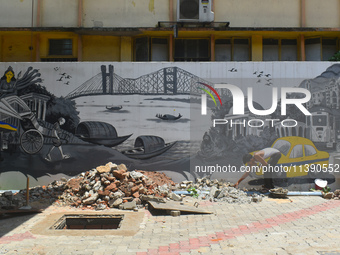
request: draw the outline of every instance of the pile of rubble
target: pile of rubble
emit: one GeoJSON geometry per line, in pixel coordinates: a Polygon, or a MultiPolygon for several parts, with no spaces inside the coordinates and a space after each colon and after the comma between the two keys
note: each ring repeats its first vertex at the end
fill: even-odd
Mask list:
{"type": "Polygon", "coordinates": [[[195,183],[191,181],[184,181],[177,185],[176,184],[176,189],[188,190],[192,193],[190,194],[196,196],[199,198],[204,200],[208,200],[216,202],[239,203],[261,202],[264,195],[259,195],[256,191],[251,195],[247,194],[246,190],[241,190],[234,187],[232,183],[221,180],[211,180],[208,176],[203,178],[198,178],[195,183]]]}
{"type": "MultiPolygon", "coordinates": [[[[116,207],[122,209],[134,209],[142,206],[142,201],[166,197],[168,192],[175,183],[163,173],[152,172],[148,172],[148,176],[144,175],[145,171],[128,171],[125,164],[117,165],[110,162],[105,165],[80,174],[68,180],[64,177],[59,181],[55,181],[46,186],[40,186],[29,189],[29,200],[30,204],[36,202],[43,204],[52,204],[62,206],[69,206],[99,210],[116,207]],[[164,194],[157,184],[158,182],[168,187],[164,194]]],[[[0,208],[7,209],[5,208],[14,207],[18,208],[26,204],[26,190],[22,190],[14,194],[10,191],[0,194],[0,208]]]]}
{"type": "Polygon", "coordinates": [[[10,209],[23,207],[25,204],[25,197],[23,193],[19,193],[13,194],[12,191],[5,191],[7,192],[0,193],[0,209],[10,209]]]}
{"type": "Polygon", "coordinates": [[[327,199],[331,199],[340,200],[340,189],[338,189],[333,192],[322,192],[322,194],[323,198],[327,199]]]}
{"type": "MultiPolygon", "coordinates": [[[[155,181],[145,175],[140,171],[133,171],[129,172],[124,164],[117,165],[110,162],[104,166],[100,166],[95,169],[82,173],[78,176],[69,180],[65,183],[64,192],[59,198],[59,202],[63,205],[70,205],[76,207],[83,207],[94,208],[98,210],[109,208],[132,209],[142,206],[142,200],[146,200],[151,196],[162,197],[166,197],[167,194],[163,193],[158,190],[158,186],[155,181]]],[[[166,183],[164,185],[171,187],[173,182],[163,174],[161,174],[166,183]]]]}
{"type": "MultiPolygon", "coordinates": [[[[110,162],[105,165],[80,174],[68,180],[64,177],[59,181],[55,181],[46,186],[40,186],[29,189],[29,200],[30,204],[37,202],[43,204],[65,206],[101,210],[109,208],[130,209],[137,209],[142,207],[148,201],[166,202],[168,200],[182,201],[183,198],[188,195],[195,197],[201,200],[208,200],[217,202],[240,203],[260,202],[262,199],[262,195],[253,194],[251,197],[245,191],[232,187],[232,183],[216,180],[211,180],[207,177],[199,179],[195,182],[189,181],[185,181],[176,184],[168,177],[164,173],[141,171],[129,171],[124,164],[117,165],[110,162]]],[[[26,190],[22,190],[14,195],[11,191],[0,194],[0,208],[4,209],[9,206],[19,208],[26,204],[26,190]]]]}

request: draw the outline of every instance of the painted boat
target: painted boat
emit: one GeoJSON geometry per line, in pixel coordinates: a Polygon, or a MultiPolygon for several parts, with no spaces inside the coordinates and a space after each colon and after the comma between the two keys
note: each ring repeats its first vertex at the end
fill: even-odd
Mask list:
{"type": "Polygon", "coordinates": [[[112,138],[94,137],[84,137],[77,135],[77,137],[84,141],[91,143],[108,147],[113,147],[118,145],[122,143],[132,136],[132,134],[128,135],[119,137],[112,138]]]}
{"type": "Polygon", "coordinates": [[[122,151],[120,152],[130,158],[137,159],[148,159],[159,155],[167,151],[174,146],[177,142],[177,141],[169,143],[164,143],[164,142],[163,138],[156,136],[140,136],[136,138],[134,148],[132,149],[122,151]]]}
{"type": "Polygon", "coordinates": [[[87,122],[82,122],[78,124],[75,135],[82,140],[91,143],[101,145],[108,147],[113,147],[118,145],[122,143],[130,137],[132,136],[132,134],[124,136],[118,136],[116,129],[112,125],[108,123],[97,121],[85,121],[87,122]]]}
{"type": "Polygon", "coordinates": [[[165,115],[160,114],[156,114],[156,117],[163,120],[177,120],[181,118],[183,116],[180,114],[177,115],[179,116],[175,116],[170,114],[163,114],[165,115]]]}
{"type": "Polygon", "coordinates": [[[106,106],[107,111],[108,110],[115,111],[122,109],[122,108],[121,104],[120,106],[106,106]]]}

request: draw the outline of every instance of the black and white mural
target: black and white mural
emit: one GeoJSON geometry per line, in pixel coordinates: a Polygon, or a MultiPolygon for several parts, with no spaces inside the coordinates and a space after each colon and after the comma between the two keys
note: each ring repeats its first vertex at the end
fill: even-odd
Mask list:
{"type": "MultiPolygon", "coordinates": [[[[27,175],[32,186],[37,184],[44,185],[63,176],[73,176],[108,162],[127,164],[128,169],[163,171],[177,181],[209,175],[235,182],[241,176],[242,154],[274,146],[279,147],[283,155],[278,165],[290,167],[278,184],[299,188],[309,188],[315,178],[327,179],[330,185],[339,186],[338,176],[340,141],[339,113],[340,101],[339,81],[340,65],[335,63],[268,63],[102,63],[0,63],[3,75],[0,81],[0,117],[1,139],[0,189],[19,189],[25,187],[27,175]],[[310,91],[310,99],[300,105],[312,114],[308,116],[291,101],[302,99],[307,95],[284,88],[299,88],[310,91]],[[242,100],[235,100],[235,93],[223,86],[229,84],[237,87],[242,93],[242,100]],[[321,167],[319,171],[307,171],[311,168],[321,167]],[[262,115],[267,109],[274,109],[268,114],[262,115]],[[284,108],[287,114],[281,113],[284,108]]],[[[262,186],[263,176],[259,171],[243,182],[245,186],[262,186]]]]}

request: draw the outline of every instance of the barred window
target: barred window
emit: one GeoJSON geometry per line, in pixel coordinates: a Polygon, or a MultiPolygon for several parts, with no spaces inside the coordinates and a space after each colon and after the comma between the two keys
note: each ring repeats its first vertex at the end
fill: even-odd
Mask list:
{"type": "Polygon", "coordinates": [[[73,47],[72,39],[49,39],[49,55],[72,55],[72,45],[73,47]]]}

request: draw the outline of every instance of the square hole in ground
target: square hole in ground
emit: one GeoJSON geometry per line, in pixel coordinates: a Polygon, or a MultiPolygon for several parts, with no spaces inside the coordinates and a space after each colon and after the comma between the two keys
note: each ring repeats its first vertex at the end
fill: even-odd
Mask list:
{"type": "Polygon", "coordinates": [[[106,236],[110,235],[121,236],[134,236],[138,231],[145,215],[145,211],[134,212],[124,211],[113,209],[111,209],[104,212],[97,212],[80,210],[59,212],[50,214],[47,210],[38,215],[41,220],[35,223],[30,230],[33,234],[57,236],[106,236]],[[75,220],[73,216],[77,216],[75,218],[81,218],[80,223],[75,220]],[[88,225],[89,221],[93,225],[88,225]]]}
{"type": "Polygon", "coordinates": [[[59,230],[98,230],[102,229],[109,230],[119,229],[121,226],[124,216],[125,215],[108,215],[102,214],[104,215],[96,214],[91,215],[77,214],[66,214],[59,218],[56,222],[50,229],[59,230]]]}

